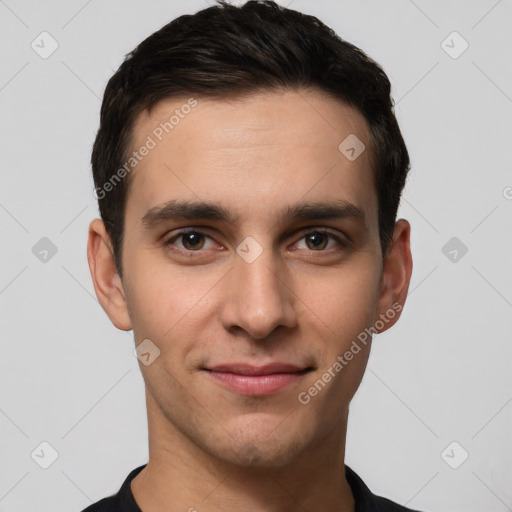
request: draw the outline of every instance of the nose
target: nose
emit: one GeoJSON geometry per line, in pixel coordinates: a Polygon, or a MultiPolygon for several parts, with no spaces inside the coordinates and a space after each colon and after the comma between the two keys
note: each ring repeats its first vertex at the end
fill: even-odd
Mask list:
{"type": "Polygon", "coordinates": [[[253,261],[249,262],[236,254],[233,270],[229,273],[229,280],[226,284],[225,299],[221,314],[222,323],[227,330],[242,329],[254,339],[261,340],[267,337],[279,326],[292,328],[296,325],[297,319],[295,304],[295,297],[286,276],[287,272],[282,263],[272,253],[272,249],[264,249],[260,255],[253,261]]]}

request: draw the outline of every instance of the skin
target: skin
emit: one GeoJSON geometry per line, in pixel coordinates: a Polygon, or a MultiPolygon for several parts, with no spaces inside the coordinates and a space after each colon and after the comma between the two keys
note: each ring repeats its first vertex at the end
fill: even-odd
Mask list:
{"type": "MultiPolygon", "coordinates": [[[[305,406],[298,401],[298,393],[308,390],[349,347],[361,332],[397,304],[404,306],[411,275],[410,226],[406,220],[397,221],[391,246],[383,263],[378,230],[377,199],[370,158],[369,130],[364,118],[355,110],[313,89],[264,92],[234,99],[203,99],[133,170],[126,204],[123,249],[124,279],[117,274],[108,235],[101,220],[95,219],[89,228],[88,259],[97,297],[113,324],[120,329],[133,330],[136,344],[148,338],[160,349],[160,356],[147,366],[140,364],[146,387],[149,439],[149,464],[132,482],[133,495],[143,511],[224,511],[228,510],[345,512],[354,511],[354,500],[343,470],[349,404],[363,377],[370,350],[371,341],[305,406]],[[267,396],[245,396],[220,386],[203,367],[234,361],[260,365],[276,361],[314,368],[287,388],[267,396]],[[200,219],[168,220],[148,228],[141,221],[147,211],[170,200],[213,201],[239,217],[233,222],[200,219]],[[279,221],[278,214],[283,207],[306,201],[335,202],[342,199],[364,211],[366,223],[353,218],[279,221]],[[349,134],[355,134],[368,148],[355,160],[350,162],[337,148],[349,134]],[[235,251],[249,235],[259,243],[263,252],[250,264],[235,251]],[[165,246],[182,228],[194,228],[202,234],[189,243],[182,237],[165,246]],[[304,235],[325,228],[335,237],[318,235],[314,246],[304,235]]],[[[188,98],[171,98],[140,114],[134,126],[133,148],[139,147],[159,123],[167,119],[188,98]]],[[[378,331],[386,330],[398,320],[399,312],[378,331]]]]}

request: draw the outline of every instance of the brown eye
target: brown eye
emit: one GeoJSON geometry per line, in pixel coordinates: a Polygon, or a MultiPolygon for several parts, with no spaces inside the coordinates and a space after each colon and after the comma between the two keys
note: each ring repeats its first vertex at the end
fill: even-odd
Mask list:
{"type": "Polygon", "coordinates": [[[174,236],[163,242],[164,246],[171,249],[176,249],[182,252],[198,252],[203,249],[211,249],[215,244],[211,237],[200,232],[190,230],[192,231],[182,231],[175,234],[174,236]]]}
{"type": "Polygon", "coordinates": [[[305,249],[316,252],[333,252],[328,249],[341,249],[346,247],[346,243],[340,237],[329,231],[319,230],[305,232],[298,242],[296,244],[296,249],[305,249]]]}
{"type": "Polygon", "coordinates": [[[191,233],[186,233],[179,236],[178,238],[181,238],[184,248],[190,250],[194,250],[201,249],[204,245],[204,235],[194,232],[189,232],[191,233]]]}
{"type": "Polygon", "coordinates": [[[328,235],[324,233],[315,233],[317,232],[306,235],[305,237],[308,248],[312,250],[323,249],[327,246],[328,235]]]}

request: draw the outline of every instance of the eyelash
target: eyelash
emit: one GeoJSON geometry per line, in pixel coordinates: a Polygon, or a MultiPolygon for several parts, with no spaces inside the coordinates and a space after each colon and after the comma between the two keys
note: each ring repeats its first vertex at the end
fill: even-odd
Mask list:
{"type": "MultiPolygon", "coordinates": [[[[173,243],[181,237],[190,234],[197,234],[209,238],[213,240],[213,238],[207,234],[197,229],[191,228],[186,230],[181,230],[168,239],[163,241],[163,246],[173,251],[188,255],[192,255],[195,253],[200,253],[205,251],[202,249],[194,250],[184,249],[177,247],[172,248],[173,243]]],[[[312,229],[310,230],[301,232],[301,236],[299,240],[305,239],[308,235],[317,234],[324,235],[333,239],[343,248],[347,246],[347,243],[343,241],[340,237],[324,229],[312,229]]],[[[317,250],[311,249],[307,249],[308,251],[321,253],[324,252],[329,252],[329,249],[323,249],[317,250]]]]}

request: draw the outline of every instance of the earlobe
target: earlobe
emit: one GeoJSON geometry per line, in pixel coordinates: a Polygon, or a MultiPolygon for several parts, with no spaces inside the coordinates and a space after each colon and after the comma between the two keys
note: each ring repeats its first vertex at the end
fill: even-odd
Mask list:
{"type": "Polygon", "coordinates": [[[381,284],[381,293],[379,298],[378,315],[379,319],[385,319],[384,326],[380,329],[376,329],[377,332],[383,332],[396,323],[404,306],[408,291],[412,272],[412,258],[410,248],[410,224],[406,219],[401,219],[396,222],[391,244],[384,262],[383,272],[381,284]]]}
{"type": "Polygon", "coordinates": [[[132,327],[131,320],[129,316],[123,284],[118,274],[113,253],[111,242],[102,219],[94,219],[90,224],[88,233],[87,258],[96,295],[102,307],[112,322],[118,329],[125,330],[130,330],[132,327]]]}

